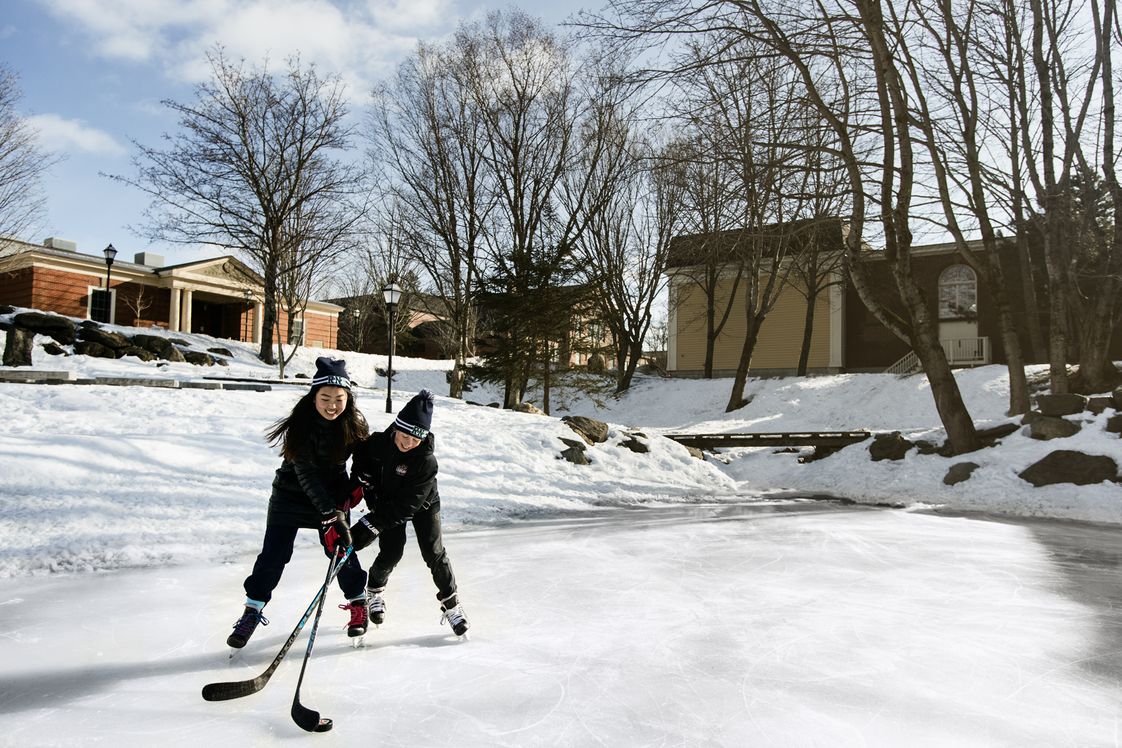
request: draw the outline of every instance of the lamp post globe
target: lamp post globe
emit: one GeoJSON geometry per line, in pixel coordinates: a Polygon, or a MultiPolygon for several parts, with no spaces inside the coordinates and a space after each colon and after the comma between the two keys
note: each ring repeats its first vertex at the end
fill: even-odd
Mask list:
{"type": "Polygon", "coordinates": [[[400,298],[402,291],[396,283],[391,282],[383,288],[383,298],[387,308],[388,330],[388,355],[387,378],[386,413],[392,413],[392,392],[393,358],[395,343],[395,331],[394,318],[395,308],[400,298]]]}

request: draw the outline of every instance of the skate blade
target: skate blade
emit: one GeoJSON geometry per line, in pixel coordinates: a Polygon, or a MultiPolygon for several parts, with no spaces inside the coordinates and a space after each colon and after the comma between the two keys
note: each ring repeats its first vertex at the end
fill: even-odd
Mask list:
{"type": "Polygon", "coordinates": [[[354,637],[350,638],[352,648],[356,649],[361,648],[365,646],[365,635],[354,637]]]}

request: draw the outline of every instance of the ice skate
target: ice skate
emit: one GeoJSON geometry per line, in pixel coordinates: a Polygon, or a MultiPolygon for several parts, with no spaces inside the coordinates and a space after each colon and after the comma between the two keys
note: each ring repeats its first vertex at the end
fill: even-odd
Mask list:
{"type": "Polygon", "coordinates": [[[384,622],[386,609],[384,597],[384,586],[383,588],[371,589],[367,589],[367,606],[370,623],[379,626],[384,622]]]}
{"type": "Polygon", "coordinates": [[[227,639],[227,645],[236,650],[243,648],[251,637],[258,625],[267,626],[269,622],[263,615],[261,610],[255,607],[246,605],[242,615],[233,626],[234,630],[227,639]]]}
{"type": "Polygon", "coordinates": [[[442,625],[446,620],[456,636],[466,640],[469,625],[463,610],[462,606],[458,603],[457,596],[454,594],[441,601],[442,616],[441,621],[442,625]]]}
{"type": "Polygon", "coordinates": [[[351,638],[352,646],[357,648],[363,644],[363,639],[367,631],[368,623],[367,603],[364,596],[355,598],[347,603],[339,605],[340,609],[349,611],[350,619],[347,625],[347,635],[351,638]]]}

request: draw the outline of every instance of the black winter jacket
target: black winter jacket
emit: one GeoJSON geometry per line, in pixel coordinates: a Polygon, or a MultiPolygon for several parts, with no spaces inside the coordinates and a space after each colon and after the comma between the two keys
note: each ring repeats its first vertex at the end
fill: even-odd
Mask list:
{"type": "Polygon", "coordinates": [[[349,451],[340,459],[334,454],[332,432],[334,424],[317,416],[304,453],[295,460],[284,459],[273,480],[266,524],[319,529],[323,513],[344,508],[349,492],[349,484],[345,466],[349,451]]]}
{"type": "Polygon", "coordinates": [[[393,426],[382,432],[372,434],[355,447],[351,473],[363,485],[367,507],[373,514],[374,524],[380,532],[410,520],[415,513],[439,504],[437,481],[438,466],[434,451],[434,436],[431,432],[415,449],[402,453],[393,443],[393,426]]]}

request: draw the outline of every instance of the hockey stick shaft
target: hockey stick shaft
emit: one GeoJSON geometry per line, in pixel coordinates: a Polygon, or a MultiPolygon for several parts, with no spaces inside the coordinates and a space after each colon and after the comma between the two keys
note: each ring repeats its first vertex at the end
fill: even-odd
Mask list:
{"type": "Polygon", "coordinates": [[[209,683],[202,688],[202,697],[208,701],[218,701],[238,698],[250,695],[263,689],[297,638],[307,621],[326,594],[327,588],[342,568],[353,549],[349,547],[334,565],[326,581],[320,588],[283,646],[265,671],[253,679],[241,681],[209,683]]]}
{"type": "MultiPolygon", "coordinates": [[[[315,617],[309,634],[309,638],[295,690],[290,714],[295,723],[304,730],[309,732],[316,731],[323,732],[331,729],[333,722],[329,719],[321,719],[319,712],[308,708],[300,703],[300,690],[307,666],[315,641],[321,616],[327,595],[321,595],[315,617]]],[[[327,572],[327,579],[331,577],[334,567],[330,565],[327,572]]]]}

